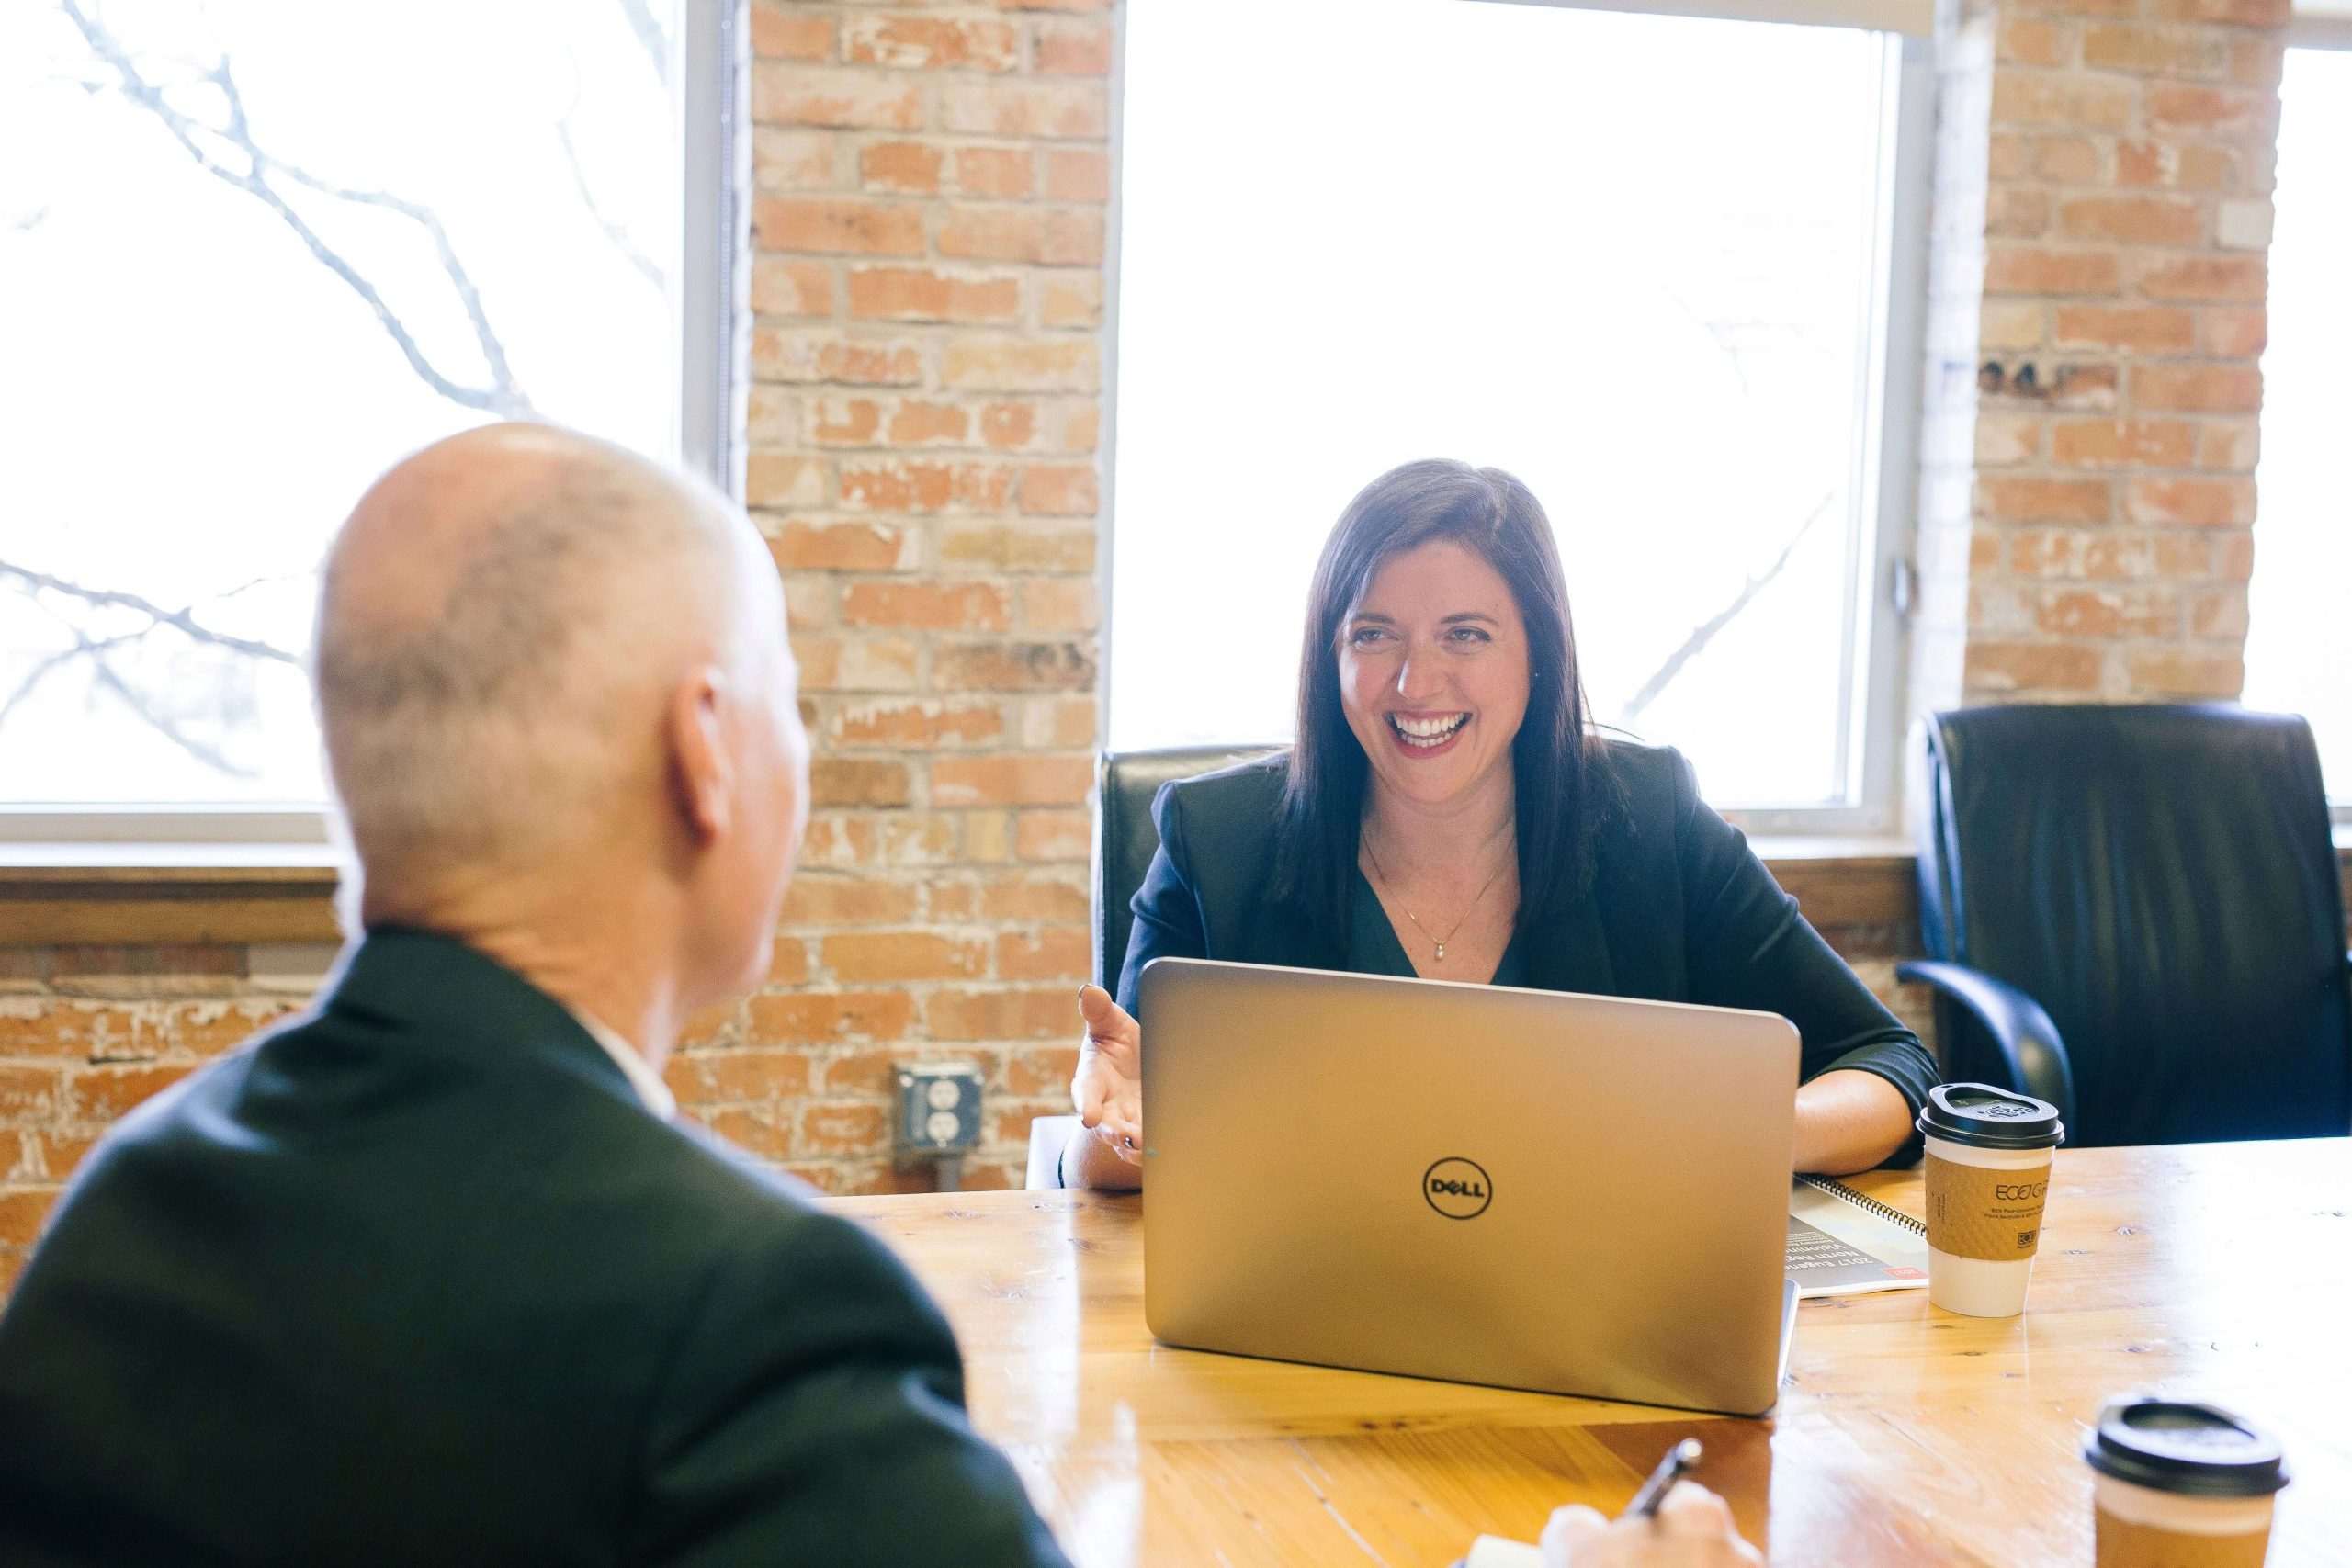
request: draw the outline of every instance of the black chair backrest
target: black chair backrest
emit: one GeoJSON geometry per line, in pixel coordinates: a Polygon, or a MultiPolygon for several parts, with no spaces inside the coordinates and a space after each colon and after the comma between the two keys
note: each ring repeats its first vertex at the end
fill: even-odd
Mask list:
{"type": "Polygon", "coordinates": [[[1115,991],[1127,950],[1133,920],[1131,903],[1159,845],[1150,808],[1160,785],[1261,758],[1281,748],[1261,745],[1184,748],[1102,754],[1098,761],[1094,852],[1094,970],[1098,983],[1115,991]]]}
{"type": "Polygon", "coordinates": [[[2302,718],[2216,705],[1996,706],[1936,715],[1927,722],[1920,865],[1923,928],[1928,956],[1971,965],[2025,990],[2052,1016],[2072,1061],[2077,1104],[2070,1143],[2105,1145],[2338,1134],[2352,1129],[2352,1020],[2347,1017],[2343,896],[2316,749],[2302,718]]]}

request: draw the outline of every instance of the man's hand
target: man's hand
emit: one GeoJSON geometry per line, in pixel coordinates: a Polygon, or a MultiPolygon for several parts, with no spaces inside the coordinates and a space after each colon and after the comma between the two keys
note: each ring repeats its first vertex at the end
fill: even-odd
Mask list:
{"type": "Polygon", "coordinates": [[[1589,1507],[1576,1505],[1555,1511],[1539,1543],[1545,1568],[1751,1568],[1764,1561],[1739,1535],[1723,1498],[1687,1480],[1674,1484],[1653,1519],[1629,1517],[1610,1521],[1589,1507]]]}
{"type": "Polygon", "coordinates": [[[1079,1003],[1086,1032],[1072,1086],[1072,1097],[1083,1124],[1129,1165],[1141,1165],[1143,1136],[1141,1122],[1141,1040],[1139,1024],[1102,987],[1088,984],[1080,989],[1079,1003]]]}

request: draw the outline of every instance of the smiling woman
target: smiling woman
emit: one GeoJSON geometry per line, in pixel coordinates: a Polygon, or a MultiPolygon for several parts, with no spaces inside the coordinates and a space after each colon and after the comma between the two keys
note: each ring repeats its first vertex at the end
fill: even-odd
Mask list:
{"type": "Polygon", "coordinates": [[[1846,1172],[1879,1163],[1901,1149],[1936,1072],[1928,1053],[1826,946],[1734,829],[1699,800],[1690,767],[1676,751],[1602,739],[1589,727],[1562,570],[1544,509],[1522,483],[1504,471],[1433,459],[1396,468],[1359,492],[1332,529],[1315,575],[1299,670],[1297,742],[1287,754],[1164,787],[1154,806],[1161,846],[1134,902],[1135,921],[1116,998],[1095,987],[1080,994],[1088,1036],[1075,1086],[1082,1122],[1064,1173],[1088,1184],[1131,1187],[1140,1180],[1142,1032],[1132,1012],[1144,964],[1176,955],[1773,1010],[1795,1023],[1804,1043],[1792,1161],[1799,1170],[1846,1172]]]}
{"type": "MultiPolygon", "coordinates": [[[[1512,782],[1510,750],[1525,712],[1530,686],[1526,627],[1501,577],[1470,550],[1451,540],[1437,540],[1398,556],[1379,571],[1347,620],[1339,653],[1339,685],[1347,725],[1382,782],[1360,836],[1360,854],[1386,910],[1405,920],[1433,947],[1424,975],[1446,973],[1450,941],[1457,949],[1452,962],[1472,976],[1495,971],[1484,959],[1510,926],[1492,912],[1507,906],[1487,896],[1517,864],[1510,840],[1512,782]],[[1377,845],[1385,840],[1401,871],[1412,866],[1401,852],[1433,848],[1428,828],[1458,819],[1484,838],[1469,853],[1415,867],[1423,885],[1477,875],[1482,864],[1491,866],[1442,936],[1411,911],[1397,874],[1382,864],[1377,845]],[[1389,818],[1430,818],[1417,832],[1389,818]],[[1482,910],[1467,942],[1458,940],[1482,910]]],[[[1429,886],[1440,896],[1460,889],[1429,886]]]]}
{"type": "Polygon", "coordinates": [[[1519,912],[1548,919],[1582,869],[1587,775],[1587,708],[1555,536],[1536,498],[1512,475],[1442,460],[1398,467],[1359,493],[1336,525],[1313,581],[1300,668],[1297,735],[1283,807],[1283,829],[1276,881],[1280,895],[1333,928],[1344,921],[1360,868],[1404,937],[1416,971],[1427,977],[1514,983],[1498,973],[1519,912]]]}

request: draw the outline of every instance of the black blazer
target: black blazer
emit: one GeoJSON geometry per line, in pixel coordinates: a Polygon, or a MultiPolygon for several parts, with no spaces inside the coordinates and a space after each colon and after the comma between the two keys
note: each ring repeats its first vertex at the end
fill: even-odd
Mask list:
{"type": "Polygon", "coordinates": [[[78,1172],[0,1322],[0,1563],[1063,1563],[1011,1467],[967,1425],[958,1352],[942,1315],[883,1245],[723,1143],[650,1115],[616,1063],[560,1005],[454,941],[389,930],[370,934],[315,1011],[234,1054],[125,1117],[78,1172]]]}
{"type": "MultiPolygon", "coordinates": [[[[1606,742],[1596,747],[1598,812],[1590,886],[1562,917],[1520,932],[1532,987],[1759,1010],[1787,1016],[1801,1032],[1804,1078],[1845,1067],[1875,1073],[1894,1084],[1917,1111],[1938,1079],[1933,1058],[1807,923],[1739,833],[1699,799],[1690,764],[1673,750],[1606,742]]],[[[1161,787],[1153,806],[1161,845],[1133,903],[1136,919],[1117,991],[1121,1006],[1135,1011],[1141,968],[1156,957],[1182,956],[1330,970],[1344,969],[1343,933],[1320,931],[1268,897],[1286,756],[1280,755],[1161,787]]]]}

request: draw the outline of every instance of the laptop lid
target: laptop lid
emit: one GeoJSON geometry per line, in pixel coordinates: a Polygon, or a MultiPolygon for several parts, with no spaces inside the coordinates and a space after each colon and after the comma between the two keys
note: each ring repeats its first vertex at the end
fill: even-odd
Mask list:
{"type": "Polygon", "coordinates": [[[1782,1344],[1786,1203],[1800,1048],[1795,1028],[1778,1015],[1553,992],[1164,958],[1140,976],[1146,1116],[1146,1314],[1153,1334],[1172,1346],[1747,1415],[1775,1402],[1782,1344]]]}

